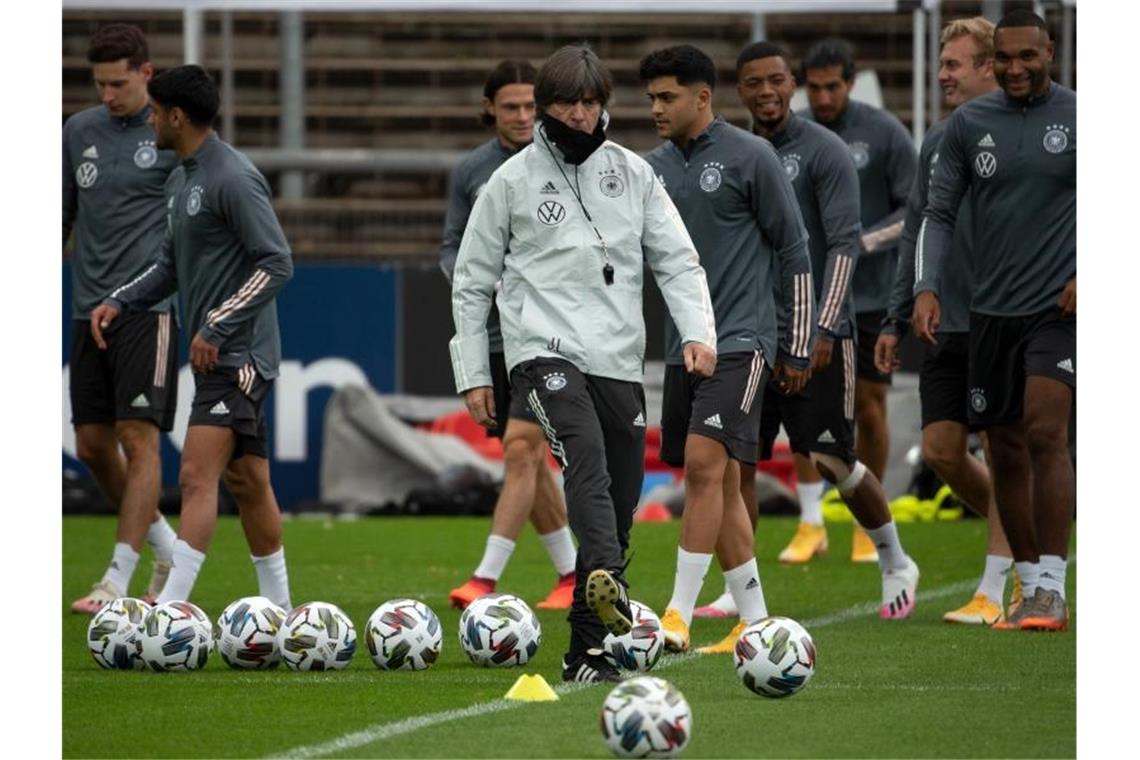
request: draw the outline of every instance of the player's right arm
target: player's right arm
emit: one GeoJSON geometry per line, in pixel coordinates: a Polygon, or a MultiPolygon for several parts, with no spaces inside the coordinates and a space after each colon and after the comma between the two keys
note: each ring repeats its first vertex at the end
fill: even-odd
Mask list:
{"type": "Polygon", "coordinates": [[[459,164],[453,170],[450,177],[448,203],[439,255],[440,267],[449,283],[453,282],[454,271],[461,241],[472,210],[472,205],[465,190],[465,178],[467,173],[463,164],[459,164]]]}
{"type": "Polygon", "coordinates": [[[175,293],[178,287],[173,251],[173,239],[168,225],[167,231],[157,258],[137,276],[111,293],[91,314],[91,331],[98,347],[102,349],[107,348],[102,333],[123,310],[144,311],[175,293]]]}
{"type": "MultiPolygon", "coordinates": [[[[452,285],[453,318],[456,332],[449,345],[457,391],[466,396],[470,392],[491,387],[489,340],[486,326],[492,303],[495,284],[502,276],[505,255],[509,245],[511,209],[509,187],[501,172],[496,172],[487,183],[474,204],[460,244],[455,262],[452,285]]],[[[486,424],[472,409],[472,414],[480,424],[486,424]]]]}
{"type": "Polygon", "coordinates": [[[77,189],[74,176],[74,171],[67,146],[68,142],[70,121],[64,125],[63,132],[62,173],[62,247],[66,247],[67,243],[72,231],[77,211],[77,189]]]}
{"type": "Polygon", "coordinates": [[[812,179],[827,246],[827,253],[817,321],[817,326],[821,335],[833,340],[837,337],[840,323],[844,316],[851,281],[860,251],[860,209],[858,172],[846,152],[846,148],[836,140],[832,150],[821,151],[812,179]]]}

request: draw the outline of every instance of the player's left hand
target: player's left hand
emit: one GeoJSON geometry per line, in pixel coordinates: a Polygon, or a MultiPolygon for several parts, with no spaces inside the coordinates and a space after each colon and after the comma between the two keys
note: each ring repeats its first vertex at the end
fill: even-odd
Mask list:
{"type": "Polygon", "coordinates": [[[695,341],[684,344],[683,353],[686,371],[704,377],[711,377],[715,371],[717,356],[716,351],[707,345],[695,341]]]}
{"type": "Polygon", "coordinates": [[[1062,311],[1065,316],[1076,316],[1076,311],[1077,298],[1076,289],[1076,279],[1075,277],[1067,282],[1057,302],[1062,311]]]}
{"type": "Polygon", "coordinates": [[[196,334],[190,346],[190,361],[193,371],[203,375],[216,367],[220,349],[206,341],[200,334],[196,334]]]}
{"type": "Polygon", "coordinates": [[[774,372],[774,379],[782,393],[789,396],[798,394],[807,383],[811,375],[811,367],[799,369],[786,364],[782,360],[778,360],[774,372]]]}

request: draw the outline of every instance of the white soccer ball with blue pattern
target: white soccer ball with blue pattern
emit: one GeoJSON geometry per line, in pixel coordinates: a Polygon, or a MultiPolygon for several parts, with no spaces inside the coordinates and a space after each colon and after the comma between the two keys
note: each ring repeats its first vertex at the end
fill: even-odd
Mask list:
{"type": "Polygon", "coordinates": [[[311,602],[296,607],[287,615],[277,637],[282,659],[289,669],[307,671],[342,670],[348,666],[355,652],[357,643],[355,628],[350,618],[334,604],[321,602],[311,602]]]}
{"type": "Polygon", "coordinates": [[[410,599],[397,599],[386,602],[378,607],[369,618],[365,633],[365,642],[373,662],[382,670],[423,670],[429,668],[438,658],[442,644],[442,630],[440,622],[433,610],[422,602],[410,599]]]}
{"type": "Polygon", "coordinates": [[[172,601],[154,607],[144,616],[138,648],[140,655],[148,667],[156,671],[181,671],[198,670],[205,666],[214,643],[212,624],[206,614],[197,606],[187,601],[172,601]]]}
{"type": "Polygon", "coordinates": [[[236,669],[268,669],[278,665],[281,658],[277,637],[286,615],[284,610],[265,597],[253,596],[236,600],[226,607],[217,620],[216,647],[223,661],[229,666],[236,669]]]}
{"type": "Polygon", "coordinates": [[[537,653],[541,640],[541,626],[536,616],[524,601],[510,594],[492,593],[478,598],[465,608],[459,620],[459,637],[461,645],[471,661],[479,665],[490,667],[506,667],[526,664],[537,653]]]}
{"type": "Polygon", "coordinates": [[[690,706],[680,691],[666,680],[651,676],[639,676],[622,682],[609,693],[602,706],[601,729],[606,743],[615,756],[625,758],[662,758],[675,757],[683,751],[691,736],[693,721],[690,706]]]}
{"type": "Polygon", "coordinates": [[[135,598],[123,597],[108,602],[92,617],[87,630],[87,644],[94,659],[102,667],[108,669],[143,669],[145,664],[139,651],[139,642],[144,618],[151,608],[146,602],[135,598]]]}
{"type": "Polygon", "coordinates": [[[746,628],[738,640],[734,652],[734,661],[737,674],[748,689],[759,695],[772,698],[788,697],[798,692],[811,680],[815,671],[816,649],[810,634],[797,621],[784,617],[770,617],[761,620],[746,628]]]}
{"type": "Polygon", "coordinates": [[[619,668],[632,671],[645,672],[651,669],[659,660],[664,648],[664,636],[659,617],[650,607],[630,599],[633,623],[631,631],[625,635],[617,636],[611,633],[607,634],[603,642],[603,650],[619,668]]]}

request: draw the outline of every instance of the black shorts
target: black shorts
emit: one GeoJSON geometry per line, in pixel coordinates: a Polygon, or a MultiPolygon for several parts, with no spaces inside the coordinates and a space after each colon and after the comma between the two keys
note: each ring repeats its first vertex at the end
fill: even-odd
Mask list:
{"type": "Polygon", "coordinates": [[[923,428],[935,422],[946,421],[969,425],[967,412],[969,393],[969,332],[956,332],[937,334],[937,346],[927,346],[920,371],[921,424],[923,428]]]}
{"type": "Polygon", "coordinates": [[[971,313],[970,323],[969,370],[969,420],[972,427],[983,429],[993,425],[1012,423],[1022,417],[1025,378],[1030,375],[1048,377],[1076,389],[1076,318],[1064,316],[1058,308],[1051,307],[1035,315],[1008,317],[971,313]]]}
{"type": "Polygon", "coordinates": [[[171,312],[129,312],[119,315],[104,332],[107,350],[99,350],[90,334],[90,320],[74,320],[69,373],[69,390],[72,409],[72,424],[76,426],[87,424],[113,424],[116,420],[143,419],[153,421],[163,432],[172,430],[177,400],[178,348],[178,325],[171,312]]]}
{"type": "Polygon", "coordinates": [[[813,374],[807,385],[798,395],[786,396],[774,384],[767,389],[760,418],[761,460],[771,459],[774,445],[781,423],[787,432],[792,451],[806,456],[813,452],[834,456],[853,466],[856,459],[854,451],[854,404],[856,369],[856,351],[853,338],[839,338],[834,341],[831,361],[827,367],[813,374]]]}
{"type": "Polygon", "coordinates": [[[501,440],[504,435],[511,406],[511,385],[505,362],[505,355],[501,352],[492,352],[490,356],[493,396],[496,412],[495,416],[496,426],[487,430],[487,435],[501,440]]]}
{"type": "Polygon", "coordinates": [[[886,316],[886,310],[860,313],[856,315],[857,349],[857,378],[890,385],[892,381],[892,373],[881,373],[874,364],[874,350],[880,331],[882,323],[886,316]]]}
{"type": "Polygon", "coordinates": [[[722,354],[717,357],[716,369],[711,377],[704,378],[688,373],[683,365],[667,364],[664,378],[660,459],[673,467],[683,467],[686,440],[689,434],[698,434],[722,442],[732,458],[749,464],[755,464],[758,442],[760,407],[768,374],[762,354],[757,351],[722,354]]]}
{"type": "Polygon", "coordinates": [[[232,428],[235,435],[235,445],[231,460],[236,460],[247,454],[268,459],[268,435],[263,403],[273,381],[264,379],[250,363],[240,368],[218,367],[205,374],[194,373],[195,393],[192,403],[189,424],[232,428]]]}

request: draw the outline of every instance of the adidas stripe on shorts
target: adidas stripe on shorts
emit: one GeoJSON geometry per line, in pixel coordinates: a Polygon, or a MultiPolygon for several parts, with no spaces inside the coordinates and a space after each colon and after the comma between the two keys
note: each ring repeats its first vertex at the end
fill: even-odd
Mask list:
{"type": "Polygon", "coordinates": [[[240,367],[218,367],[205,374],[194,373],[195,391],[189,422],[190,426],[202,425],[232,428],[235,434],[235,447],[231,459],[237,459],[248,454],[268,459],[268,435],[263,403],[273,382],[264,380],[251,363],[240,367]]]}

